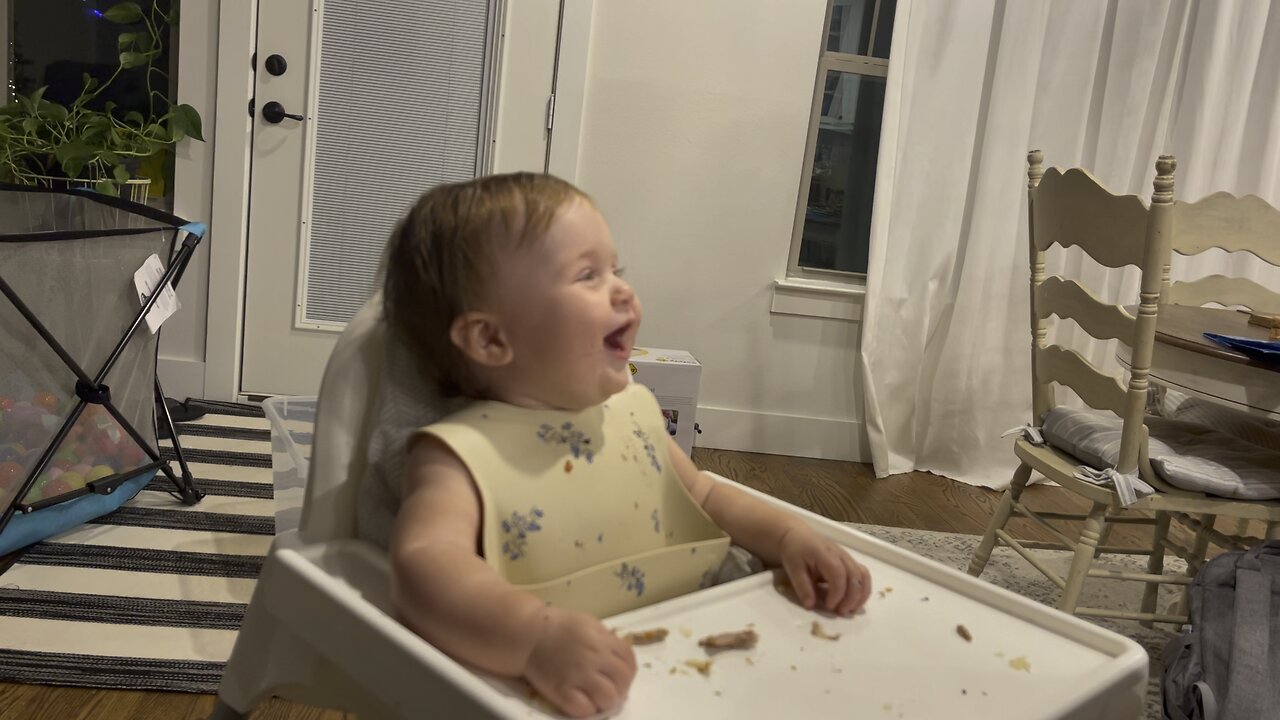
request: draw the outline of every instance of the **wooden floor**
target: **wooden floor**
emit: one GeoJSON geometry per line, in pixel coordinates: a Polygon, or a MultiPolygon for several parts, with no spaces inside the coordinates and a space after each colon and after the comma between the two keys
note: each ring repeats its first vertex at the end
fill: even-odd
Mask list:
{"type": "MultiPolygon", "coordinates": [[[[700,467],[732,478],[794,504],[837,520],[958,533],[981,534],[1001,494],[921,472],[875,480],[869,465],[715,450],[697,449],[693,457],[700,467]]],[[[0,718],[30,720],[202,720],[212,711],[214,696],[205,695],[70,688],[0,683],[0,718]]],[[[252,720],[342,720],[343,713],[274,700],[255,711],[252,720]]],[[[1086,502],[1059,487],[1031,486],[1023,498],[1031,506],[1046,511],[1074,512],[1086,509],[1086,502]]],[[[1113,545],[1149,546],[1149,529],[1117,527],[1108,542],[1113,545]]],[[[1019,539],[1053,541],[1046,531],[1026,520],[1013,520],[1008,530],[1019,539]]]]}

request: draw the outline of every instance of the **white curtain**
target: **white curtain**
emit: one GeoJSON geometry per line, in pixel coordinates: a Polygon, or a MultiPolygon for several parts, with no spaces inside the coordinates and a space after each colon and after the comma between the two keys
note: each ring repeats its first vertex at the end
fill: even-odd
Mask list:
{"type": "MultiPolygon", "coordinates": [[[[876,190],[862,347],[868,433],[877,476],[918,469],[977,485],[1005,488],[1016,462],[1002,431],[1030,421],[1030,354],[1026,200],[1026,151],[1041,148],[1047,165],[1087,168],[1115,191],[1150,197],[1155,158],[1164,153],[1176,154],[1175,197],[1190,201],[1217,190],[1258,195],[1280,207],[1280,4],[1266,0],[1142,2],[1090,0],[911,0],[900,3],[893,41],[876,190]]],[[[1047,271],[1077,276],[1111,302],[1136,296],[1135,273],[1101,269],[1074,249],[1050,253],[1047,271]]],[[[1174,275],[1231,274],[1280,287],[1280,273],[1252,257],[1213,252],[1175,264],[1174,275]]],[[[1113,348],[1064,326],[1055,340],[1075,348],[1101,367],[1116,368],[1113,348]]]]}

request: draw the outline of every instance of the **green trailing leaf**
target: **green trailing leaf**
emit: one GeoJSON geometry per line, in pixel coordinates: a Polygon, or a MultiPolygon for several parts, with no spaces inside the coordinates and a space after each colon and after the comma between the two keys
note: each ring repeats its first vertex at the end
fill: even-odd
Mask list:
{"type": "MultiPolygon", "coordinates": [[[[180,119],[182,129],[186,135],[196,140],[203,142],[201,117],[193,106],[186,104],[179,104],[173,108],[172,113],[175,120],[180,119]]],[[[175,140],[180,139],[175,136],[175,140]]]]}
{"type": "Polygon", "coordinates": [[[123,183],[130,179],[130,172],[122,165],[114,165],[112,172],[116,181],[123,183]]]}
{"type": "Polygon", "coordinates": [[[134,46],[138,33],[121,33],[117,39],[117,46],[119,51],[124,51],[129,49],[134,46]]]}
{"type": "Polygon", "coordinates": [[[119,197],[119,191],[116,183],[109,179],[103,179],[98,181],[94,185],[94,189],[102,194],[114,197],[119,197]]]}
{"type": "Polygon", "coordinates": [[[120,53],[120,66],[125,69],[129,69],[141,66],[147,63],[147,55],[141,53],[130,51],[120,53]]]}
{"type": "Polygon", "coordinates": [[[124,115],[123,122],[136,127],[142,127],[145,123],[145,118],[140,112],[134,111],[130,111],[124,115]]]}
{"type": "Polygon", "coordinates": [[[128,24],[138,22],[144,18],[144,14],[137,2],[124,2],[116,5],[103,13],[103,17],[109,21],[118,24],[128,24]]]}
{"type": "Polygon", "coordinates": [[[69,112],[67,108],[59,104],[46,101],[45,108],[45,112],[54,123],[60,125],[64,124],[68,121],[69,112]]]}

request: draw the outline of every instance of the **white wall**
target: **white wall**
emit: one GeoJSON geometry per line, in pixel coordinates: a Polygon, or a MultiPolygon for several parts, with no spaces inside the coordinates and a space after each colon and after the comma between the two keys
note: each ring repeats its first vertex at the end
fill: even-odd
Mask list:
{"type": "Polygon", "coordinates": [[[864,459],[863,409],[856,365],[860,324],[843,320],[772,314],[773,282],[785,275],[825,11],[825,0],[652,0],[645,2],[597,2],[593,18],[577,182],[594,197],[610,223],[629,273],[646,309],[640,344],[691,350],[704,366],[698,413],[702,446],[843,459],[864,459]]]}
{"type": "MultiPolygon", "coordinates": [[[[214,114],[216,95],[219,2],[213,1],[183,4],[178,43],[179,85],[176,101],[192,105],[201,114],[204,143],[185,140],[176,147],[174,213],[186,219],[208,223],[211,215],[214,132],[214,114]]],[[[179,399],[205,396],[204,390],[209,253],[208,243],[216,239],[211,231],[198,249],[181,282],[178,293],[182,309],[165,324],[160,343],[158,370],[167,395],[179,399]]]]}

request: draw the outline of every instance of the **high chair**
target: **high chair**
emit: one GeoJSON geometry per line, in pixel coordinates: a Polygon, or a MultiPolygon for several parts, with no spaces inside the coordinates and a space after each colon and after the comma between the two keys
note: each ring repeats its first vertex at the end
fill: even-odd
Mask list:
{"type": "MultiPolygon", "coordinates": [[[[618,631],[661,627],[681,628],[659,645],[635,648],[643,667],[619,717],[758,717],[878,714],[886,702],[918,710],[917,717],[986,718],[1012,711],[1020,718],[1128,719],[1137,715],[1147,678],[1147,658],[1137,643],[838,524],[744,488],[764,502],[794,514],[818,532],[857,553],[881,589],[865,614],[852,619],[821,617],[783,598],[767,572],[606,619],[618,631]],[[708,678],[679,667],[697,652],[699,636],[750,625],[761,633],[760,651],[734,669],[726,659],[708,678]],[[1012,671],[992,650],[1033,658],[1036,673],[1012,671]],[[850,635],[841,643],[809,629],[818,620],[829,629],[850,635]]],[[[245,719],[257,703],[272,695],[355,712],[360,719],[557,717],[513,684],[491,679],[456,662],[400,624],[391,614],[389,561],[382,551],[355,536],[355,501],[362,476],[387,336],[377,295],[354,318],[334,348],[320,391],[308,484],[300,529],[279,535],[268,556],[221,683],[212,720],[245,719]]]]}

